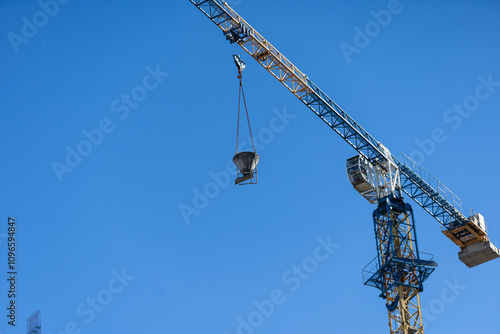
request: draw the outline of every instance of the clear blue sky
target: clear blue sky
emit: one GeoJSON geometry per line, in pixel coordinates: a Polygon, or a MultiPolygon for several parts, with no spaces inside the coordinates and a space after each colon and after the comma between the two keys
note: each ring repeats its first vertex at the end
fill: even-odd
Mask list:
{"type": "MultiPolygon", "coordinates": [[[[239,333],[273,334],[280,333],[388,333],[387,312],[377,290],[362,284],[361,269],[376,256],[371,212],[375,209],[352,188],[345,173],[345,161],[357,153],[246,54],[244,80],[251,119],[261,158],[258,185],[239,187],[228,180],[226,170],[235,150],[237,91],[236,71],[231,55],[242,51],[226,42],[220,30],[188,1],[62,1],[58,8],[49,1],[7,1],[0,2],[0,119],[2,150],[0,218],[1,276],[6,278],[6,246],[7,216],[17,218],[17,327],[7,326],[6,308],[8,304],[6,279],[0,286],[0,331],[4,334],[25,332],[26,318],[37,309],[41,309],[43,333],[239,333]],[[306,266],[311,273],[294,274],[293,265],[306,266]]],[[[402,151],[418,159],[462,199],[464,215],[472,208],[485,216],[492,241],[500,247],[498,151],[500,116],[500,2],[492,0],[435,0],[367,1],[232,0],[228,2],[253,26],[397,157],[402,151]],[[391,8],[391,18],[376,13],[391,8]],[[466,105],[461,111],[453,106],[466,105]]],[[[457,257],[458,248],[441,233],[437,222],[408,198],[414,208],[421,250],[434,254],[439,266],[426,283],[420,302],[427,311],[426,333],[500,333],[500,259],[469,270],[457,257]]]]}

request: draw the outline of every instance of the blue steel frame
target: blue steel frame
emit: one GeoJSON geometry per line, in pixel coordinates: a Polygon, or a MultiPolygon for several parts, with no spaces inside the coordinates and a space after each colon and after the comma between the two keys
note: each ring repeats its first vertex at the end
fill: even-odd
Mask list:
{"type": "Polygon", "coordinates": [[[433,259],[422,259],[418,248],[415,224],[411,205],[392,195],[379,199],[377,210],[373,211],[373,216],[377,253],[375,266],[367,265],[363,271],[365,285],[376,287],[381,291],[380,297],[386,298],[387,292],[399,286],[405,286],[423,291],[423,283],[435,269],[437,265],[433,259]]]}
{"type": "MultiPolygon", "coordinates": [[[[363,155],[371,162],[384,161],[386,158],[380,148],[380,143],[374,138],[334,102],[304,74],[299,70],[236,13],[229,8],[220,0],[189,0],[223,31],[227,39],[238,44],[263,66],[295,95],[320,118],[358,152],[363,155]]],[[[403,191],[441,224],[446,230],[454,220],[463,224],[467,223],[468,219],[432,188],[418,175],[405,165],[392,156],[400,171],[401,186],[403,191]]]]}
{"type": "Polygon", "coordinates": [[[426,211],[439,221],[444,228],[449,230],[452,222],[456,221],[460,223],[460,225],[465,225],[469,220],[448,201],[443,197],[424,180],[409,167],[399,161],[395,160],[400,170],[401,187],[403,191],[426,211]]]}

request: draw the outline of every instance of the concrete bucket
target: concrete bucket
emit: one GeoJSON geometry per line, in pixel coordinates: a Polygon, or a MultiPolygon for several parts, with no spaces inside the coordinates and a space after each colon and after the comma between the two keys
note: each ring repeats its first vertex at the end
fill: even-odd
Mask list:
{"type": "Polygon", "coordinates": [[[258,154],[254,152],[241,152],[236,154],[233,158],[233,162],[236,166],[238,170],[238,177],[235,181],[236,185],[242,182],[253,178],[254,171],[259,163],[260,158],[258,154]]]}

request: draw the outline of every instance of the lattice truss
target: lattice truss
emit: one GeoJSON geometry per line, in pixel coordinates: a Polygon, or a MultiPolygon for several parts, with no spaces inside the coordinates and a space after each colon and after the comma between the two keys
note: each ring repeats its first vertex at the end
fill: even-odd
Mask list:
{"type": "Polygon", "coordinates": [[[417,241],[414,221],[411,206],[399,198],[390,196],[381,200],[373,215],[375,228],[377,251],[377,270],[371,272],[365,284],[374,286],[381,290],[380,296],[385,299],[388,311],[391,333],[400,333],[404,334],[423,333],[419,296],[419,292],[423,290],[423,283],[434,269],[436,265],[434,261],[421,259],[417,246],[417,241]]]}

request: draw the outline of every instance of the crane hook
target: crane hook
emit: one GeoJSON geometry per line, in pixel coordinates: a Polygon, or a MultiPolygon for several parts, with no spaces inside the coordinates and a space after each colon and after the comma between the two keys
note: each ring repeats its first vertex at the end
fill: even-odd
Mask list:
{"type": "Polygon", "coordinates": [[[241,79],[242,77],[242,72],[245,68],[246,64],[242,61],[240,56],[235,54],[233,54],[233,58],[236,65],[238,69],[238,79],[241,79]]]}

